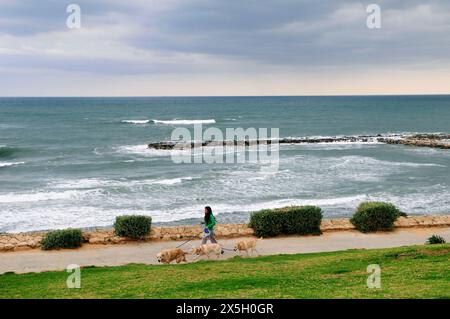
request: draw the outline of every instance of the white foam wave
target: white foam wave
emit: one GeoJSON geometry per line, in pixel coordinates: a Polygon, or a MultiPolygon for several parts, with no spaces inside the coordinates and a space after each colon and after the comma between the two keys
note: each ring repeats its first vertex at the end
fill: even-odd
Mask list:
{"type": "Polygon", "coordinates": [[[192,180],[194,178],[188,175],[187,177],[183,177],[167,179],[155,179],[133,180],[106,180],[91,178],[93,179],[80,179],[65,181],[57,181],[49,183],[48,186],[53,189],[65,189],[69,190],[86,189],[99,189],[103,188],[126,187],[124,188],[133,187],[137,187],[145,185],[175,185],[180,184],[184,181],[192,180]]]}
{"type": "Polygon", "coordinates": [[[180,125],[184,125],[201,124],[212,124],[216,123],[215,119],[207,119],[205,120],[154,120],[152,121],[156,124],[180,125]]]}
{"type": "Polygon", "coordinates": [[[128,154],[144,156],[149,157],[170,156],[171,154],[171,150],[165,150],[149,149],[147,145],[131,145],[127,146],[121,146],[116,148],[117,152],[123,154],[128,154]]]}
{"type": "Polygon", "coordinates": [[[123,120],[122,123],[133,124],[146,124],[150,123],[150,120],[123,120]]]}
{"type": "Polygon", "coordinates": [[[0,195],[0,203],[13,203],[32,202],[47,201],[51,200],[74,199],[79,199],[88,194],[93,192],[91,191],[81,191],[69,190],[71,191],[59,192],[48,192],[28,193],[20,194],[12,193],[8,194],[0,195]]]}
{"type": "Polygon", "coordinates": [[[408,167],[416,168],[419,167],[447,167],[444,165],[432,163],[423,163],[405,162],[401,162],[381,160],[376,159],[371,157],[361,156],[345,156],[340,159],[341,162],[333,166],[333,168],[343,166],[354,167],[362,165],[373,167],[389,166],[408,167]]]}
{"type": "Polygon", "coordinates": [[[201,150],[192,154],[192,149],[178,150],[169,150],[151,149],[146,145],[130,145],[128,146],[122,146],[115,148],[118,153],[130,155],[136,155],[148,157],[164,157],[175,156],[179,155],[180,156],[193,155],[197,154],[202,155],[201,150]]]}
{"type": "Polygon", "coordinates": [[[180,184],[184,181],[190,180],[194,179],[191,177],[185,177],[181,178],[165,179],[163,179],[150,181],[148,184],[152,184],[169,185],[173,185],[180,184]]]}
{"type": "Polygon", "coordinates": [[[226,205],[223,207],[224,211],[255,211],[268,208],[268,209],[279,208],[292,205],[313,205],[326,207],[327,206],[344,205],[348,205],[358,203],[368,199],[368,196],[364,194],[360,194],[358,195],[342,197],[323,198],[313,199],[286,199],[271,201],[269,202],[253,203],[249,205],[241,206],[230,206],[226,205]]]}
{"type": "Polygon", "coordinates": [[[7,167],[12,166],[25,164],[25,162],[8,162],[4,163],[0,163],[0,168],[3,167],[7,167]]]}
{"type": "Polygon", "coordinates": [[[113,181],[97,179],[93,178],[90,179],[88,178],[84,179],[69,180],[59,181],[55,181],[48,184],[51,188],[58,189],[83,189],[96,188],[105,187],[110,185],[114,182],[113,181]]]}

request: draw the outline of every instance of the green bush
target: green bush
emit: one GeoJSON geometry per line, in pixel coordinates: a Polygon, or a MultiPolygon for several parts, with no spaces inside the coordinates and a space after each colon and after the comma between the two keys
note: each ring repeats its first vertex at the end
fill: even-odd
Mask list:
{"type": "Polygon", "coordinates": [[[118,236],[130,238],[135,239],[140,239],[144,237],[150,233],[152,220],[150,216],[128,215],[123,216],[117,216],[114,224],[115,234],[118,236]]]}
{"type": "Polygon", "coordinates": [[[445,244],[446,242],[446,240],[442,237],[438,235],[432,235],[432,236],[428,238],[427,243],[430,244],[445,244]]]}
{"type": "Polygon", "coordinates": [[[320,228],[322,217],[322,211],[319,207],[313,206],[294,206],[280,209],[283,216],[284,221],[283,226],[284,226],[283,231],[284,234],[294,234],[301,235],[312,234],[317,235],[321,234],[320,228]]]}
{"type": "Polygon", "coordinates": [[[80,229],[66,229],[64,230],[59,230],[48,232],[41,242],[42,249],[47,250],[62,248],[77,248],[81,246],[84,239],[83,238],[82,233],[80,229]]]}
{"type": "Polygon", "coordinates": [[[250,220],[249,227],[254,229],[255,235],[258,237],[272,237],[283,234],[283,216],[280,211],[276,210],[271,210],[267,209],[256,212],[251,215],[250,220]]]}
{"type": "Polygon", "coordinates": [[[319,207],[311,206],[293,206],[284,208],[269,210],[263,210],[252,214],[250,220],[249,227],[253,228],[257,237],[273,237],[279,235],[290,235],[294,234],[299,235],[311,234],[316,235],[321,234],[320,227],[322,216],[322,212],[319,207]]]}
{"type": "Polygon", "coordinates": [[[360,231],[365,233],[370,232],[381,231],[385,231],[392,230],[394,226],[394,222],[396,221],[398,217],[405,215],[394,205],[389,203],[379,202],[365,202],[360,204],[353,216],[350,220],[353,225],[360,231]]]}

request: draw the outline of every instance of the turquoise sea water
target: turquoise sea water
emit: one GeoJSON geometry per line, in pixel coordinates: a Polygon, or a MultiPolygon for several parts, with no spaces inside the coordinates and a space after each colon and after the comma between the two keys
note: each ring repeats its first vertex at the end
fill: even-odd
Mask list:
{"type": "Polygon", "coordinates": [[[373,143],[301,145],[280,145],[280,166],[278,172],[265,172],[255,163],[231,164],[174,164],[168,152],[148,150],[145,145],[150,142],[168,140],[174,127],[192,128],[192,124],[173,124],[172,120],[207,120],[203,126],[220,128],[279,127],[281,137],[331,136],[417,132],[450,132],[450,96],[380,96],[376,97],[225,97],[201,98],[0,98],[0,231],[9,232],[71,227],[105,226],[112,224],[115,216],[121,214],[149,214],[158,223],[193,223],[200,217],[202,206],[211,205],[221,222],[239,222],[247,220],[250,211],[268,207],[277,207],[293,204],[316,204],[324,208],[325,216],[349,216],[360,202],[366,200],[391,200],[409,214],[450,213],[450,151],[373,143]]]}

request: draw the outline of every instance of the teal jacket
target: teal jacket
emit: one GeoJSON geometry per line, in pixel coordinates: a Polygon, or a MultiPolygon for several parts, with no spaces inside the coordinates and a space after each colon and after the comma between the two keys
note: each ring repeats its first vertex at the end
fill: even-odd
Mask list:
{"type": "Polygon", "coordinates": [[[209,222],[205,225],[210,231],[213,230],[214,227],[216,223],[215,217],[214,217],[212,213],[210,216],[209,222]]]}

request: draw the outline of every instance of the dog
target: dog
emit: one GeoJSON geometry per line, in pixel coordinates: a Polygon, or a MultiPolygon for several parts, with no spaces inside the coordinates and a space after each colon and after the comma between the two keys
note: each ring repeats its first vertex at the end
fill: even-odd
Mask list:
{"type": "Polygon", "coordinates": [[[258,251],[256,249],[257,240],[259,240],[255,238],[251,238],[253,239],[248,239],[237,242],[234,247],[234,251],[239,253],[240,256],[241,251],[245,251],[248,257],[249,255],[249,249],[252,253],[255,252],[259,255],[258,251]]]}
{"type": "Polygon", "coordinates": [[[175,259],[177,264],[181,262],[187,262],[186,257],[188,253],[179,248],[174,248],[176,249],[167,249],[160,252],[156,255],[158,262],[163,262],[161,263],[170,264],[173,260],[174,262],[175,259]]]}
{"type": "Polygon", "coordinates": [[[210,255],[216,255],[218,259],[218,257],[222,254],[222,249],[221,245],[215,243],[212,243],[208,244],[200,245],[199,247],[195,247],[192,249],[192,253],[197,255],[199,256],[206,255],[209,260],[210,255]]]}

